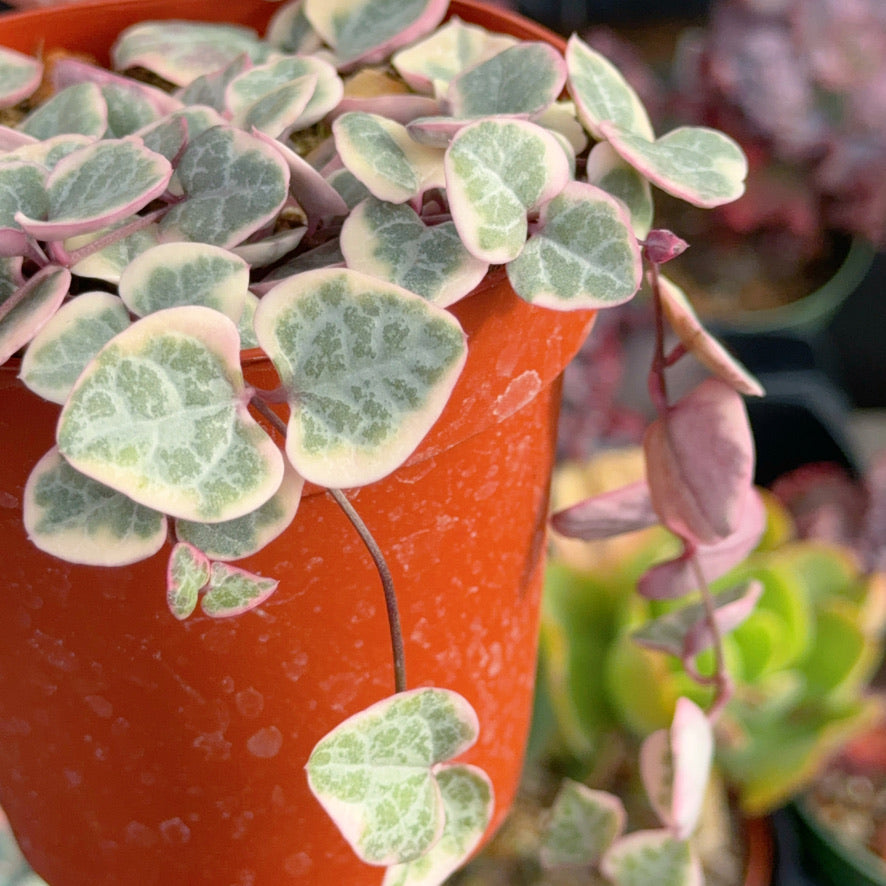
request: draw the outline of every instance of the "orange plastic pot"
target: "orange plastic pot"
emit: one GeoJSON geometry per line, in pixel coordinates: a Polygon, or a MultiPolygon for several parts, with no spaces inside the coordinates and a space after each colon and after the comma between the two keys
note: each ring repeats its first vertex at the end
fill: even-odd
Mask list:
{"type": "MultiPolygon", "coordinates": [[[[314,490],[304,499],[292,528],[245,565],[281,583],[266,605],[238,617],[215,621],[199,614],[180,624],[170,614],[164,601],[165,554],[124,569],[73,566],[34,549],[22,529],[21,500],[29,470],[52,444],[58,410],[22,388],[14,361],[0,368],[0,520],[6,612],[0,624],[0,801],[31,864],[53,886],[198,886],[288,886],[292,884],[380,884],[382,872],[359,863],[309,793],[303,767],[315,742],[343,718],[393,692],[391,653],[380,583],[370,559],[348,522],[324,491],[314,490]]],[[[455,309],[471,339],[469,362],[446,412],[408,464],[386,480],[354,492],[352,499],[389,559],[401,604],[410,686],[434,684],[460,691],[478,710],[483,733],[467,758],[490,772],[497,796],[496,825],[507,811],[518,783],[531,706],[549,478],[554,452],[560,374],[593,323],[591,313],[563,314],[529,307],[514,295],[499,269],[455,309]]],[[[94,3],[0,18],[0,42],[27,51],[61,45],[103,57],[118,29],[142,17],[224,18],[261,27],[275,7],[264,0],[239,0],[209,7],[200,0],[136,0],[94,3]]],[[[452,3],[454,15],[524,37],[548,37],[539,27],[480,4],[452,3]]],[[[274,371],[259,352],[244,352],[244,368],[252,382],[268,387],[274,371]]]]}

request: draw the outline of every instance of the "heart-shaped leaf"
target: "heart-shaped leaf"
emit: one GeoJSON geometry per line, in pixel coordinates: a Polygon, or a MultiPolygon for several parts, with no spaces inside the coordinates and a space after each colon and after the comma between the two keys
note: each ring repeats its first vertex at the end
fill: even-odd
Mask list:
{"type": "Polygon", "coordinates": [[[201,551],[192,545],[178,542],[172,549],[167,568],[167,603],[172,614],[179,620],[187,619],[196,609],[200,592],[209,581],[210,573],[210,563],[208,557],[201,551]]]}
{"type": "Polygon", "coordinates": [[[569,179],[570,173],[567,157],[556,137],[547,130],[526,121],[502,119],[490,119],[476,122],[459,130],[446,152],[444,163],[447,189],[453,220],[465,245],[477,257],[490,263],[506,263],[515,259],[523,249],[528,233],[528,215],[563,189],[569,179]]]}
{"type": "Polygon", "coordinates": [[[99,566],[122,566],[151,557],[164,545],[167,535],[167,520],[162,514],[137,504],[125,496],[79,473],[62,458],[57,449],[53,447],[35,466],[27,481],[24,494],[23,515],[24,525],[30,539],[39,549],[70,562],[99,566]]]}
{"type": "Polygon", "coordinates": [[[648,599],[676,599],[699,589],[699,568],[706,582],[712,582],[743,561],[757,545],[765,529],[766,521],[766,510],[762,499],[756,490],[752,490],[737,530],[726,538],[709,545],[702,544],[684,549],[680,556],[651,567],[637,582],[637,592],[648,599]]]}
{"type": "Polygon", "coordinates": [[[489,265],[471,255],[463,245],[453,224],[449,222],[427,227],[411,208],[370,198],[352,211],[341,230],[341,247],[349,267],[394,283],[420,295],[442,307],[452,304],[473,290],[485,276],[489,265]]]}
{"type": "Polygon", "coordinates": [[[14,160],[21,160],[39,164],[49,172],[67,155],[93,142],[93,137],[75,134],[62,134],[40,141],[22,145],[2,158],[2,166],[14,160]]]}
{"type": "Polygon", "coordinates": [[[312,26],[335,51],[339,59],[348,63],[389,55],[396,48],[410,44],[435,28],[441,21],[448,6],[448,0],[303,0],[304,13],[312,26]]]}
{"type": "Polygon", "coordinates": [[[493,809],[493,794],[491,781],[482,769],[462,764],[440,766],[435,773],[441,794],[445,816],[445,825],[439,841],[424,855],[414,861],[389,867],[381,886],[438,886],[466,860],[478,844],[489,824],[493,809]]]}
{"type": "Polygon", "coordinates": [[[210,128],[224,124],[225,120],[214,108],[204,105],[194,105],[173,112],[156,121],[145,126],[135,133],[149,149],[167,158],[171,163],[176,162],[188,143],[210,128]]]}
{"type": "Polygon", "coordinates": [[[43,73],[43,64],[37,59],[4,46],[0,51],[0,108],[13,107],[33,93],[40,84],[43,73]]]}
{"type": "Polygon", "coordinates": [[[114,69],[122,71],[135,67],[146,68],[169,82],[184,87],[199,76],[217,71],[244,54],[255,62],[263,62],[270,50],[252,29],[236,25],[185,21],[142,21],[126,29],[118,38],[111,51],[114,69]]]}
{"type": "Polygon", "coordinates": [[[555,48],[546,43],[536,42],[521,42],[470,68],[453,79],[448,90],[447,97],[452,115],[458,118],[485,117],[498,114],[535,116],[553,104],[561,92],[566,81],[566,67],[562,56],[555,48]]]}
{"type": "Polygon", "coordinates": [[[743,194],[748,167],[746,157],[736,142],[719,131],[703,127],[680,127],[655,140],[625,130],[611,123],[603,123],[600,127],[602,133],[619,155],[662,190],[699,207],[712,208],[735,200],[743,194]]]}
{"type": "Polygon", "coordinates": [[[686,348],[709,370],[740,393],[752,396],[763,396],[765,392],[758,380],[707,331],[699,320],[689,300],[681,289],[663,275],[659,275],[658,280],[662,307],[669,324],[686,348]]]}
{"type": "Polygon", "coordinates": [[[708,378],[691,391],[648,427],[644,440],[648,482],[653,504],[662,521],[671,531],[685,539],[704,544],[712,544],[731,535],[738,527],[752,487],[754,468],[754,443],[743,400],[732,387],[716,378],[708,378]]]}
{"type": "Polygon", "coordinates": [[[567,537],[585,540],[600,540],[646,528],[659,522],[658,516],[652,507],[648,486],[644,479],[583,501],[554,514],[551,519],[552,526],[559,533],[567,537]]]}
{"type": "Polygon", "coordinates": [[[516,39],[508,35],[492,33],[477,25],[467,24],[455,15],[445,24],[438,28],[428,37],[396,53],[392,59],[392,65],[415,92],[430,94],[435,92],[435,84],[447,84],[462,71],[479,63],[516,44],[516,39]]]}
{"type": "Polygon", "coordinates": [[[0,256],[8,256],[22,255],[27,252],[28,236],[15,218],[20,214],[30,217],[42,217],[49,211],[49,200],[46,190],[47,169],[37,162],[12,159],[5,159],[0,165],[0,256]]]}
{"type": "Polygon", "coordinates": [[[639,830],[624,836],[609,849],[601,861],[601,870],[607,878],[621,886],[649,886],[654,883],[658,886],[703,886],[704,880],[700,863],[696,857],[689,842],[675,837],[667,830],[639,830]]]}
{"type": "Polygon", "coordinates": [[[567,867],[587,867],[597,863],[604,852],[623,833],[628,817],[623,804],[616,796],[607,792],[593,789],[571,779],[564,779],[551,808],[549,822],[542,837],[541,856],[542,862],[546,868],[567,867]]]}
{"type": "Polygon", "coordinates": [[[65,304],[53,315],[32,340],[22,361],[20,377],[26,386],[45,399],[60,404],[65,402],[77,378],[88,363],[108,341],[130,324],[128,311],[122,301],[111,292],[85,292],[65,304]]]}
{"type": "Polygon", "coordinates": [[[232,123],[246,131],[254,130],[264,133],[274,138],[281,138],[296,127],[296,123],[307,107],[317,85],[316,75],[310,74],[290,80],[260,96],[232,116],[232,123]]]}
{"type": "Polygon", "coordinates": [[[601,125],[606,120],[616,124],[626,131],[650,140],[655,137],[650,120],[640,98],[621,73],[605,56],[590,47],[576,34],[569,39],[565,56],[567,65],[569,90],[583,124],[598,140],[605,139],[601,125]]]}
{"type": "Polygon", "coordinates": [[[454,316],[406,290],[351,270],[308,271],[279,284],[264,295],[255,313],[256,338],[274,363],[286,390],[291,411],[286,446],[288,458],[303,477],[319,485],[340,488],[364,485],[387,475],[409,456],[439,416],[460,373],[466,357],[465,337],[454,316]]]}
{"type": "Polygon", "coordinates": [[[634,232],[638,239],[644,239],[650,231],[654,214],[653,198],[649,181],[632,166],[622,159],[607,142],[600,142],[591,150],[586,163],[586,174],[588,182],[601,188],[622,201],[629,209],[634,232]]]}
{"type": "Polygon", "coordinates": [[[313,28],[304,13],[303,3],[297,1],[289,3],[281,3],[270,19],[265,34],[265,40],[282,52],[292,54],[311,54],[322,46],[322,39],[313,28]]]}
{"type": "Polygon", "coordinates": [[[639,288],[642,276],[641,251],[632,230],[630,218],[623,204],[600,189],[585,183],[573,181],[542,207],[539,229],[532,235],[522,251],[507,267],[508,277],[514,290],[525,300],[546,307],[562,309],[611,307],[631,299],[639,288]]]}
{"type": "Polygon", "coordinates": [[[236,560],[250,555],[262,549],[288,527],[296,514],[305,481],[287,464],[280,487],[274,495],[257,510],[236,519],[215,523],[199,523],[177,519],[175,526],[178,539],[193,545],[215,560],[236,560]]]}
{"type": "Polygon", "coordinates": [[[167,308],[190,304],[210,307],[228,316],[236,323],[241,316],[249,284],[249,266],[243,259],[224,249],[204,243],[166,243],[150,248],[133,259],[121,275],[118,288],[120,297],[133,314],[143,316],[167,308]]]}
{"type": "Polygon", "coordinates": [[[136,256],[159,243],[159,231],[156,224],[141,228],[126,236],[120,237],[117,230],[128,222],[124,221],[105,229],[65,240],[65,248],[75,257],[71,272],[77,276],[102,280],[117,285],[123,271],[136,256]],[[110,240],[107,245],[100,249],[96,243],[106,237],[110,240]],[[79,248],[87,254],[77,258],[79,248]]]}
{"type": "Polygon", "coordinates": [[[38,239],[55,240],[102,229],[134,213],[164,192],[172,173],[170,162],[135,141],[125,139],[97,141],[69,154],[54,167],[46,182],[49,205],[46,220],[28,218],[22,212],[16,216],[20,225],[38,239]]]}
{"type": "Polygon", "coordinates": [[[99,87],[93,83],[80,83],[65,88],[48,99],[28,114],[18,127],[21,131],[41,140],[60,134],[81,134],[96,138],[102,137],[106,132],[108,119],[107,105],[99,87]]]}
{"type": "Polygon", "coordinates": [[[713,757],[713,732],[707,716],[696,703],[682,696],[678,701],[670,730],[658,730],[646,738],[641,747],[639,759],[641,774],[648,798],[660,819],[678,839],[688,839],[697,825],[705,796],[713,757]]]}
{"type": "Polygon", "coordinates": [[[246,53],[238,55],[221,68],[199,76],[182,88],[176,91],[176,97],[187,106],[199,105],[208,106],[220,113],[226,113],[226,94],[228,84],[237,76],[249,69],[252,63],[246,53]]]}
{"type": "Polygon", "coordinates": [[[466,700],[451,690],[424,688],[396,694],[347,719],[321,740],[313,750],[306,768],[311,790],[362,860],[379,866],[406,863],[423,855],[440,840],[445,824],[445,808],[435,773],[436,766],[461,754],[475,742],[479,727],[476,714],[466,700]]]}
{"type": "Polygon", "coordinates": [[[226,103],[233,115],[233,122],[245,128],[253,126],[274,135],[294,127],[304,129],[316,123],[337,106],[344,92],[343,82],[333,66],[323,59],[307,56],[286,56],[252,68],[235,77],[228,85],[226,91],[226,103]],[[306,96],[298,111],[276,133],[255,123],[250,117],[256,104],[297,83],[305,90],[306,96]]]}
{"type": "Polygon", "coordinates": [[[71,276],[67,270],[54,265],[48,265],[39,271],[22,286],[9,294],[0,304],[0,365],[7,360],[29,341],[55,313],[60,307],[70,288],[71,276]]]}
{"type": "Polygon", "coordinates": [[[168,239],[182,239],[203,242],[227,248],[237,245],[272,220],[288,197],[289,171],[285,162],[274,149],[252,135],[227,125],[208,129],[189,144],[176,171],[187,198],[171,208],[160,224],[161,233],[168,239]]]}
{"type": "Polygon", "coordinates": [[[379,199],[394,203],[403,203],[421,194],[427,189],[443,185],[443,150],[418,144],[410,136],[405,126],[377,115],[360,112],[349,112],[338,117],[333,124],[335,144],[344,165],[354,175],[379,199]]]}
{"type": "Polygon", "coordinates": [[[247,411],[247,392],[239,365],[239,340],[234,323],[218,312],[198,305],[158,311],[136,322],[109,342],[85,370],[61,413],[58,430],[58,447],[75,468],[144,504],[174,516],[197,521],[221,521],[241,516],[259,507],[278,489],[283,473],[283,460],[278,449],[247,411]]]}
{"type": "Polygon", "coordinates": [[[206,591],[201,601],[201,608],[206,615],[217,618],[225,618],[240,615],[257,607],[267,600],[280,584],[277,580],[263,577],[242,569],[231,566],[225,563],[213,562],[210,569],[210,575],[206,591]]]}

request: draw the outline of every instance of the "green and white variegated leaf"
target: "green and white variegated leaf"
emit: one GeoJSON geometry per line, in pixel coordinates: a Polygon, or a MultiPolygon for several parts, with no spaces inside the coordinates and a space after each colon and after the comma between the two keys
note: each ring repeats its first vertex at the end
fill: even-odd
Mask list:
{"type": "Polygon", "coordinates": [[[472,291],[484,277],[489,264],[476,258],[464,247],[452,221],[427,227],[412,208],[369,198],[353,210],[342,228],[340,242],[348,267],[394,283],[420,295],[441,307],[447,307],[472,291]]]}
{"type": "Polygon", "coordinates": [[[658,886],[703,886],[704,881],[701,866],[688,840],[681,840],[673,836],[668,829],[635,831],[619,839],[604,855],[600,867],[606,877],[620,886],[649,886],[654,883],[658,886]]]}
{"type": "Polygon", "coordinates": [[[197,77],[217,71],[238,57],[244,54],[257,63],[264,61],[270,49],[252,29],[229,24],[182,21],[144,21],[127,28],[118,38],[111,51],[114,69],[121,71],[142,66],[177,86],[185,86],[197,77]]]}
{"type": "Polygon", "coordinates": [[[576,105],[580,120],[591,134],[599,140],[604,138],[600,123],[611,122],[626,130],[650,141],[654,138],[654,132],[646,110],[637,94],[617,68],[603,55],[590,47],[578,35],[573,35],[569,40],[565,57],[567,65],[569,91],[576,105]]]}
{"type": "Polygon", "coordinates": [[[273,269],[260,283],[254,284],[250,289],[260,296],[264,294],[284,280],[307,271],[345,267],[345,261],[340,249],[340,244],[338,240],[332,240],[298,255],[273,269]]]}
{"type": "Polygon", "coordinates": [[[230,81],[250,67],[252,63],[247,55],[243,54],[237,56],[223,67],[195,78],[187,85],[176,91],[175,96],[187,106],[201,105],[210,107],[220,113],[224,113],[226,109],[225,98],[227,86],[230,81]]]}
{"type": "Polygon", "coordinates": [[[565,64],[560,53],[546,42],[521,42],[470,68],[455,78],[450,84],[447,97],[453,116],[460,118],[486,117],[498,114],[535,116],[554,103],[561,92],[566,80],[565,64]]]}
{"type": "Polygon", "coordinates": [[[302,0],[290,0],[290,2],[282,3],[272,16],[265,32],[265,40],[282,52],[294,54],[311,54],[322,46],[322,39],[313,28],[305,15],[302,0]]]}
{"type": "Polygon", "coordinates": [[[427,94],[435,93],[435,83],[445,86],[462,71],[479,63],[516,44],[518,40],[508,35],[492,33],[479,26],[466,23],[457,17],[453,17],[426,38],[396,53],[392,59],[393,66],[414,91],[427,94]]]}
{"type": "Polygon", "coordinates": [[[453,220],[465,245],[476,256],[490,263],[502,264],[512,261],[523,250],[528,232],[528,215],[563,189],[570,177],[568,159],[558,139],[546,129],[525,121],[488,119],[476,122],[460,130],[446,151],[444,163],[447,189],[453,220]]]}
{"type": "Polygon", "coordinates": [[[541,854],[542,863],[546,868],[567,867],[588,867],[597,863],[603,854],[624,831],[627,818],[624,806],[618,797],[608,792],[592,789],[586,785],[569,779],[564,779],[552,806],[548,824],[542,837],[541,854]]]}
{"type": "Polygon", "coordinates": [[[249,282],[249,266],[242,258],[222,248],[203,243],[174,242],[157,245],[140,254],[127,267],[121,275],[118,288],[120,297],[134,315],[143,316],[167,308],[190,304],[207,306],[221,312],[237,323],[242,313],[249,282]]]}
{"type": "Polygon", "coordinates": [[[11,293],[0,304],[0,365],[6,361],[22,347],[27,344],[60,307],[70,288],[71,275],[66,269],[48,264],[22,286],[11,293]]]}
{"type": "MultiPolygon", "coordinates": [[[[233,79],[226,88],[226,103],[233,116],[233,123],[244,128],[248,125],[257,125],[251,119],[257,104],[268,97],[278,95],[280,90],[296,86],[305,93],[305,98],[296,114],[274,134],[263,127],[256,127],[275,135],[296,124],[299,129],[307,128],[320,120],[338,105],[344,91],[344,85],[335,68],[323,59],[306,56],[285,56],[247,70],[233,79]]],[[[290,102],[294,108],[297,102],[290,102]]]]}
{"type": "Polygon", "coordinates": [[[133,259],[144,251],[159,243],[159,231],[156,224],[135,231],[129,235],[115,240],[111,232],[128,222],[125,220],[109,228],[64,240],[64,249],[70,253],[82,247],[86,247],[108,234],[112,235],[108,245],[77,260],[70,270],[76,276],[102,280],[113,284],[117,284],[123,271],[133,259]]]}
{"type": "Polygon", "coordinates": [[[373,51],[384,48],[386,56],[395,49],[413,42],[433,30],[441,21],[448,6],[448,0],[355,0],[303,0],[304,13],[312,26],[343,62],[353,62],[371,55],[373,51]]]}
{"type": "Polygon", "coordinates": [[[27,387],[45,399],[60,404],[65,402],[77,378],[88,363],[108,341],[130,324],[128,311],[120,298],[111,293],[96,291],[81,294],[64,305],[53,315],[32,340],[22,360],[20,377],[27,387]]]}
{"type": "Polygon", "coordinates": [[[619,156],[608,142],[599,142],[589,153],[586,166],[586,175],[589,183],[603,189],[620,200],[628,207],[634,232],[638,239],[644,239],[651,229],[654,215],[654,207],[651,186],[648,180],[619,156]]]}
{"type": "Polygon", "coordinates": [[[420,145],[411,138],[405,126],[395,121],[373,114],[354,111],[338,116],[333,125],[335,143],[343,164],[377,198],[394,203],[403,203],[421,194],[427,189],[443,186],[443,153],[441,149],[420,145]]]}
{"type": "Polygon", "coordinates": [[[94,139],[89,136],[74,134],[62,134],[45,140],[22,146],[0,158],[3,164],[13,159],[17,159],[37,163],[49,170],[53,169],[57,163],[69,154],[91,143],[94,139]]]}
{"type": "Polygon", "coordinates": [[[155,103],[138,89],[127,88],[125,85],[109,83],[100,87],[107,106],[108,120],[107,132],[104,137],[122,138],[158,120],[162,114],[155,103]]]}
{"type": "Polygon", "coordinates": [[[255,311],[259,302],[259,297],[250,291],[247,295],[244,305],[244,309],[239,322],[238,328],[241,350],[245,350],[259,347],[258,341],[255,335],[254,326],[254,321],[255,311]]]}
{"type": "Polygon", "coordinates": [[[285,280],[264,295],[256,311],[255,325],[258,342],[275,364],[291,409],[286,445],[287,456],[302,476],[323,487],[346,488],[374,482],[399,467],[411,454],[442,412],[466,359],[465,335],[452,315],[407,290],[349,269],[309,271],[285,280]]]}
{"type": "Polygon", "coordinates": [[[187,619],[196,609],[200,592],[210,579],[210,561],[204,553],[192,545],[178,542],[172,549],[167,568],[167,604],[172,614],[179,620],[187,619]]]}
{"type": "Polygon", "coordinates": [[[328,176],[327,181],[339,194],[349,209],[353,209],[360,202],[371,196],[368,188],[349,170],[343,168],[333,172],[328,176]]]}
{"type": "Polygon", "coordinates": [[[751,396],[763,396],[765,392],[759,381],[713,336],[704,328],[688,298],[681,288],[663,275],[658,276],[662,306],[669,325],[686,348],[712,373],[729,384],[740,393],[751,396]]]}
{"type": "Polygon", "coordinates": [[[178,157],[186,144],[208,129],[225,123],[224,118],[213,108],[206,105],[193,105],[171,113],[139,130],[135,134],[140,137],[147,148],[162,155],[172,162],[178,157]]]}
{"type": "Polygon", "coordinates": [[[160,550],[167,538],[167,520],[162,514],[137,504],[127,497],[87,477],[70,466],[59,453],[57,448],[52,448],[34,467],[25,486],[23,512],[24,525],[30,539],[39,549],[70,562],[100,566],[121,566],[149,558],[160,550]]]}
{"type": "Polygon", "coordinates": [[[41,165],[32,161],[8,159],[0,163],[0,255],[9,257],[24,254],[27,250],[27,237],[17,219],[18,214],[23,214],[29,217],[43,217],[49,210],[49,199],[46,189],[46,182],[49,172],[41,165]]]}
{"type": "Polygon", "coordinates": [[[699,207],[712,208],[735,200],[743,194],[748,167],[744,153],[735,141],[717,130],[695,126],[680,127],[653,141],[608,123],[602,123],[601,130],[616,152],[655,185],[674,196],[699,207]]]}
{"type": "Polygon", "coordinates": [[[107,105],[99,87],[95,83],[83,82],[66,87],[41,104],[24,118],[17,128],[41,141],[60,134],[80,134],[100,139],[106,133],[108,118],[107,105]]]}
{"type": "Polygon", "coordinates": [[[631,229],[629,214],[624,205],[600,189],[585,183],[573,181],[542,208],[539,230],[531,236],[521,254],[508,265],[507,271],[512,287],[524,300],[543,306],[562,310],[611,307],[628,301],[639,290],[642,274],[641,250],[631,229]]]}
{"type": "Polygon", "coordinates": [[[309,787],[360,858],[369,864],[388,865],[405,863],[424,855],[441,837],[445,824],[445,808],[434,768],[466,751],[475,741],[479,730],[476,714],[464,698],[450,690],[423,688],[394,695],[347,719],[317,743],[306,766],[309,787]]]}
{"type": "Polygon", "coordinates": [[[233,115],[232,122],[237,126],[248,131],[256,130],[274,138],[283,137],[291,130],[295,128],[298,120],[305,111],[317,85],[316,75],[309,74],[284,83],[273,90],[257,98],[255,102],[243,108],[241,112],[233,115]]]}
{"type": "Polygon", "coordinates": [[[37,59],[3,46],[0,50],[0,108],[7,108],[12,107],[31,95],[37,88],[41,81],[43,73],[43,64],[37,59]]]}
{"type": "Polygon", "coordinates": [[[50,204],[46,220],[29,218],[20,213],[17,218],[20,224],[37,238],[48,240],[60,240],[75,234],[99,230],[132,214],[163,193],[173,171],[169,161],[134,141],[125,139],[97,141],[69,154],[54,167],[45,184],[50,204]]]}
{"type": "Polygon", "coordinates": [[[269,236],[234,247],[231,252],[246,261],[252,269],[264,268],[291,254],[302,240],[307,231],[307,227],[301,226],[295,228],[283,229],[269,236]]]}
{"type": "Polygon", "coordinates": [[[277,537],[290,525],[297,511],[301,497],[304,481],[291,466],[287,466],[280,486],[276,493],[257,510],[236,519],[217,523],[198,523],[182,520],[176,521],[176,533],[178,538],[193,545],[215,560],[236,560],[250,555],[260,550],[277,537]]]}
{"type": "Polygon", "coordinates": [[[158,311],[140,320],[111,340],[84,370],[61,413],[57,435],[60,450],[75,468],[144,504],[180,518],[204,522],[228,520],[253,511],[274,494],[283,478],[283,460],[279,450],[248,412],[248,397],[239,363],[239,339],[233,321],[216,311],[197,305],[158,311]]]}
{"type": "Polygon", "coordinates": [[[242,569],[224,563],[212,562],[210,570],[210,576],[206,591],[201,601],[201,608],[206,615],[217,618],[223,618],[236,616],[255,608],[267,600],[280,584],[277,580],[263,577],[242,569]]]}
{"type": "Polygon", "coordinates": [[[168,239],[183,239],[208,243],[227,248],[236,246],[273,219],[288,197],[289,169],[282,157],[273,148],[247,133],[232,127],[225,126],[210,128],[189,144],[176,170],[178,178],[185,192],[186,199],[172,207],[160,224],[161,233],[168,239]]]}
{"type": "Polygon", "coordinates": [[[413,861],[391,867],[386,872],[381,886],[438,886],[465,861],[477,846],[490,822],[494,804],[492,784],[485,772],[477,767],[463,764],[441,766],[435,773],[441,793],[445,815],[445,825],[440,839],[426,854],[413,861]]]}

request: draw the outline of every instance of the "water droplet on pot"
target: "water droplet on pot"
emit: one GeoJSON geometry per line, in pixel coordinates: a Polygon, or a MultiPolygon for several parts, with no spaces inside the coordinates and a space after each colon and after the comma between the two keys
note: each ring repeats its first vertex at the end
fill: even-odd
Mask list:
{"type": "Polygon", "coordinates": [[[170,845],[185,845],[190,839],[190,829],[181,818],[177,817],[162,822],[159,827],[163,839],[170,845]]]}

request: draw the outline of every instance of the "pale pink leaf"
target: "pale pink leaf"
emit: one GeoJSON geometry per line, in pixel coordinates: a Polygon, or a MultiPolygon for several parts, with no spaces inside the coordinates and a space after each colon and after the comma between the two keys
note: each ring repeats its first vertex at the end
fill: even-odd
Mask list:
{"type": "Polygon", "coordinates": [[[658,523],[659,519],[652,506],[648,485],[642,480],[585,500],[554,514],[551,519],[552,526],[560,535],[585,540],[599,540],[647,528],[658,523]]]}

